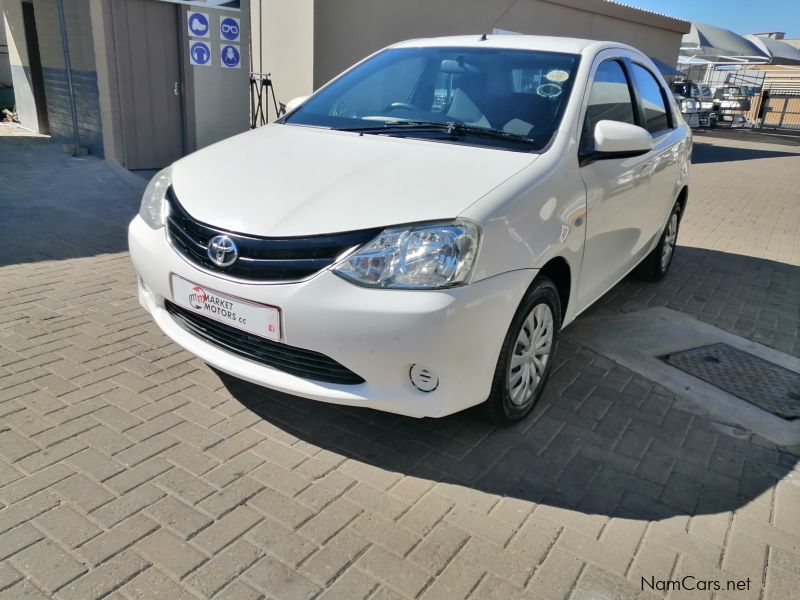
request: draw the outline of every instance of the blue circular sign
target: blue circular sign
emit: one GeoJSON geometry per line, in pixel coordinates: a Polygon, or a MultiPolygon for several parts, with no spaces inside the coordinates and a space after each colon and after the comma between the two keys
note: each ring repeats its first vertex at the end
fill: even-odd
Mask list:
{"type": "Polygon", "coordinates": [[[226,67],[235,68],[239,66],[240,58],[240,54],[238,48],[232,45],[227,45],[222,47],[221,52],[221,60],[226,67]]]}
{"type": "Polygon", "coordinates": [[[202,37],[207,37],[209,33],[209,24],[208,19],[204,13],[191,13],[189,17],[188,24],[191,35],[202,37]]]}
{"type": "Polygon", "coordinates": [[[204,42],[196,41],[190,45],[190,54],[193,64],[204,65],[208,64],[211,56],[209,45],[204,42]]]}
{"type": "Polygon", "coordinates": [[[229,41],[235,41],[239,39],[240,31],[239,23],[237,19],[229,17],[221,19],[220,26],[220,33],[221,37],[229,41]]]}

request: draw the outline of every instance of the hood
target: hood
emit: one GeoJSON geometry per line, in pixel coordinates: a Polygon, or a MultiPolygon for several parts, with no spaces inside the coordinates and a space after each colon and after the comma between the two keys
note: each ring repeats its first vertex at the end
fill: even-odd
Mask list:
{"type": "Polygon", "coordinates": [[[182,206],[196,219],[219,228],[241,233],[266,237],[315,235],[455,217],[472,203],[535,160],[535,154],[379,135],[368,135],[299,126],[274,124],[223,141],[179,160],[173,167],[173,189],[182,206]]]}

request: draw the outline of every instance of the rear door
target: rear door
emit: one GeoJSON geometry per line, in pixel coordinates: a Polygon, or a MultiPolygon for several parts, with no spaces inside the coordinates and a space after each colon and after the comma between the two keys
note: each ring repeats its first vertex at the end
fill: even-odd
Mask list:
{"type": "Polygon", "coordinates": [[[648,155],[648,194],[639,205],[643,238],[643,245],[639,250],[639,259],[650,251],[660,236],[678,193],[678,182],[682,180],[681,171],[686,145],[686,127],[673,109],[668,90],[662,79],[642,63],[633,58],[628,64],[639,106],[641,126],[648,130],[653,138],[654,148],[648,155]]]}

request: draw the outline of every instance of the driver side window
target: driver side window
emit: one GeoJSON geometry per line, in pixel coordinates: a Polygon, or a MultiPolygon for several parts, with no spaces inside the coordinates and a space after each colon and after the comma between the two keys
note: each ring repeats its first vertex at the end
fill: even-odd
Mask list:
{"type": "Polygon", "coordinates": [[[627,77],[619,61],[612,59],[604,62],[598,67],[593,80],[585,116],[581,144],[582,149],[587,150],[593,148],[593,135],[596,124],[601,120],[614,120],[635,125],[634,106],[627,77]]]}

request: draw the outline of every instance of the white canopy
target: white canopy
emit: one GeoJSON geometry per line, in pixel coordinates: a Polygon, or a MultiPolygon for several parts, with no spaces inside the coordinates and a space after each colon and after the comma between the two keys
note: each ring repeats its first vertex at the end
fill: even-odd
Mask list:
{"type": "Polygon", "coordinates": [[[770,61],[770,55],[748,39],[729,30],[708,24],[698,23],[692,23],[690,32],[683,36],[679,62],[683,64],[699,64],[720,63],[739,64],[758,63],[762,64],[770,61]]]}
{"type": "Polygon", "coordinates": [[[760,36],[749,34],[744,36],[749,41],[770,57],[770,64],[785,65],[800,65],[800,49],[794,47],[781,41],[765,36],[760,36]]]}

